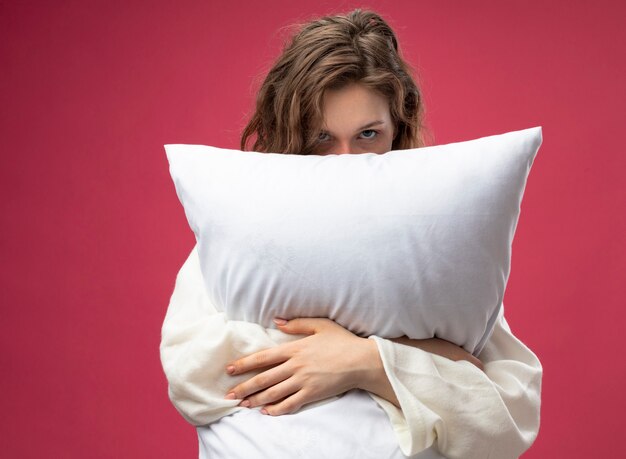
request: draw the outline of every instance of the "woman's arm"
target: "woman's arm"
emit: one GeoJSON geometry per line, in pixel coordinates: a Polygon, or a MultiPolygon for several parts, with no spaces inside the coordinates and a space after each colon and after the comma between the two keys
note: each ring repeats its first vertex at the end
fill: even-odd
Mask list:
{"type": "MultiPolygon", "coordinates": [[[[375,341],[360,337],[328,318],[297,318],[277,324],[282,332],[304,335],[300,340],[260,351],[231,362],[226,370],[233,375],[241,375],[253,370],[266,369],[262,373],[232,387],[226,397],[232,399],[242,399],[241,406],[252,407],[263,405],[262,413],[275,416],[289,414],[297,411],[304,405],[338,395],[355,388],[364,389],[385,399],[400,407],[398,399],[388,378],[375,341]]],[[[405,336],[389,340],[447,358],[453,361],[466,360],[482,370],[482,362],[457,345],[439,338],[421,339],[410,339],[405,336]]]]}
{"type": "Polygon", "coordinates": [[[162,327],[160,350],[161,363],[168,382],[168,389],[170,400],[182,416],[192,425],[205,425],[231,413],[247,408],[237,407],[238,401],[224,399],[224,395],[234,382],[247,380],[251,374],[235,377],[225,374],[224,368],[229,361],[297,338],[273,329],[267,329],[254,323],[227,320],[225,314],[217,311],[205,292],[197,251],[195,246],[177,275],[174,289],[162,327]]]}
{"type": "Polygon", "coordinates": [[[303,405],[356,387],[368,391],[388,414],[404,455],[412,456],[436,443],[437,449],[448,459],[516,458],[531,446],[538,433],[542,368],[536,356],[510,332],[501,310],[494,331],[479,356],[484,362],[484,372],[469,359],[463,359],[463,352],[451,359],[422,349],[422,347],[457,353],[455,346],[443,340],[406,340],[402,343],[378,337],[360,338],[329,319],[311,318],[297,318],[280,327],[282,331],[310,335],[302,340],[252,354],[233,363],[237,375],[273,364],[282,364],[233,387],[232,392],[251,407],[264,405],[269,415],[281,415],[296,411],[303,405]]]}
{"type": "MultiPolygon", "coordinates": [[[[413,339],[403,336],[403,337],[389,339],[393,342],[417,348],[432,354],[436,354],[456,362],[463,360],[471,363],[484,372],[484,367],[482,361],[459,346],[446,340],[437,338],[423,339],[413,339]]],[[[399,401],[396,396],[390,381],[385,372],[383,363],[376,345],[376,356],[380,366],[375,367],[372,379],[373,386],[370,392],[379,395],[400,407],[399,401]]]]}
{"type": "MultiPolygon", "coordinates": [[[[372,362],[370,369],[369,374],[359,380],[357,387],[383,398],[392,403],[397,407],[400,407],[400,403],[396,395],[393,387],[387,374],[375,340],[365,340],[370,349],[369,354],[368,361],[372,362]]],[[[404,337],[388,339],[393,342],[420,349],[424,351],[444,357],[452,361],[459,361],[463,360],[471,363],[484,372],[484,367],[482,361],[459,346],[446,340],[436,338],[426,339],[413,339],[403,336],[404,337]]]]}
{"type": "Polygon", "coordinates": [[[389,339],[394,342],[418,348],[428,352],[442,356],[454,361],[465,360],[473,364],[482,371],[484,371],[484,367],[482,361],[478,358],[474,356],[461,347],[453,343],[446,340],[437,338],[423,339],[411,339],[406,336],[389,339]]]}
{"type": "MultiPolygon", "coordinates": [[[[375,336],[369,337],[377,343],[386,378],[371,390],[372,396],[386,411],[394,427],[402,452],[408,456],[418,453],[436,443],[439,451],[449,459],[517,458],[532,445],[538,434],[540,418],[542,366],[536,355],[511,333],[502,308],[493,333],[479,356],[484,366],[484,372],[468,361],[452,361],[441,356],[375,336]],[[383,396],[375,395],[375,391],[386,385],[385,381],[390,384],[400,408],[383,396]]],[[[363,378],[363,389],[368,390],[369,384],[378,377],[363,378]]]]}

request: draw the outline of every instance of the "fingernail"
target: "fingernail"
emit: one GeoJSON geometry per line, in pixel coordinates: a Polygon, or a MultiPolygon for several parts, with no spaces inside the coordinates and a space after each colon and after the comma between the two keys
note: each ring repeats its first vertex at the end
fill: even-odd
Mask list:
{"type": "Polygon", "coordinates": [[[247,399],[240,402],[239,406],[245,407],[249,407],[251,403],[249,399],[248,401],[247,399]]]}
{"type": "Polygon", "coordinates": [[[227,366],[226,370],[228,374],[232,374],[235,370],[235,367],[232,365],[228,365],[230,366],[227,366]]]}
{"type": "Polygon", "coordinates": [[[225,397],[225,399],[234,400],[235,398],[235,394],[233,392],[229,392],[225,397]]]}
{"type": "Polygon", "coordinates": [[[268,415],[269,414],[267,410],[264,408],[259,411],[263,414],[266,415],[268,415]]]}
{"type": "Polygon", "coordinates": [[[285,325],[287,322],[287,320],[279,318],[274,318],[273,321],[278,325],[285,325]]]}

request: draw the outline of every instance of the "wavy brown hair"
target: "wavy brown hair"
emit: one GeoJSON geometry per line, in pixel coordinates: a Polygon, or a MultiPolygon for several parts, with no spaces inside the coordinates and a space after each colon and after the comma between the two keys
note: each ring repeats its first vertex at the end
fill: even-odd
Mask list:
{"type": "Polygon", "coordinates": [[[413,78],[411,68],[400,55],[396,35],[386,21],[374,12],[357,9],[344,15],[326,16],[300,26],[300,30],[285,45],[282,53],[269,71],[258,92],[255,111],[242,133],[240,148],[245,151],[251,138],[256,137],[251,150],[262,152],[270,152],[292,154],[311,154],[316,145],[323,120],[323,94],[326,89],[338,89],[349,83],[360,83],[383,94],[389,102],[391,118],[396,128],[396,135],[392,144],[392,150],[414,148],[424,146],[424,134],[426,130],[423,124],[424,106],[420,91],[413,78]]]}

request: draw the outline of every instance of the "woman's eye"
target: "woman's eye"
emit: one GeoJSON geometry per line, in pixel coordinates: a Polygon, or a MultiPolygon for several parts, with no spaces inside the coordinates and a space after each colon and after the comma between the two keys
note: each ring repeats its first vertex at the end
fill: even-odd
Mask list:
{"type": "Polygon", "coordinates": [[[319,134],[318,139],[320,141],[326,141],[330,138],[329,137],[328,133],[323,132],[319,134]]]}
{"type": "Polygon", "coordinates": [[[361,135],[366,139],[372,139],[376,137],[377,133],[377,131],[369,129],[370,130],[366,130],[362,131],[361,135]]]}

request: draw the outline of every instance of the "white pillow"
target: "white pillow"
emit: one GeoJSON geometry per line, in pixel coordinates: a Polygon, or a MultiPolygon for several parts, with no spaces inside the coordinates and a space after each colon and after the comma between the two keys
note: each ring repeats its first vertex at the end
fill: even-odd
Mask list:
{"type": "Polygon", "coordinates": [[[542,140],[541,126],[464,142],[379,154],[309,155],[245,152],[200,145],[164,145],[175,187],[197,241],[202,273],[209,298],[229,319],[253,322],[275,328],[272,318],[328,317],[360,336],[430,338],[435,336],[452,342],[477,355],[489,337],[500,309],[510,269],[511,247],[527,177],[542,140]]]}

